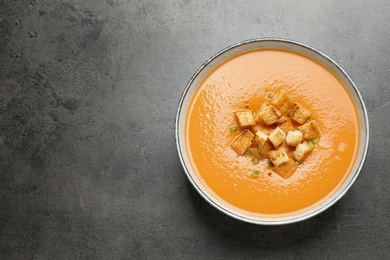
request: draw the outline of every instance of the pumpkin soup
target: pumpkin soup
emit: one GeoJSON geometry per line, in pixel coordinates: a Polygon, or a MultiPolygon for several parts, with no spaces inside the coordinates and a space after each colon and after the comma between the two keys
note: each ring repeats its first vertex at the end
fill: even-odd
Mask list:
{"type": "MultiPolygon", "coordinates": [[[[205,185],[227,203],[246,211],[263,214],[277,214],[294,212],[309,207],[331,195],[342,183],[352,168],[358,150],[359,138],[359,125],[355,108],[347,91],[337,78],[325,68],[309,58],[291,52],[271,49],[254,51],[239,55],[225,62],[209,74],[199,86],[191,101],[187,115],[185,129],[186,147],[193,169],[205,185]],[[315,124],[321,139],[301,128],[308,124],[315,124]],[[292,98],[293,105],[276,104],[285,94],[292,98]],[[284,145],[294,147],[291,154],[285,154],[284,145]],[[265,151],[256,149],[260,144],[265,151]],[[239,143],[234,143],[240,138],[239,143]]],[[[307,125],[308,129],[314,125],[307,125]]]]}

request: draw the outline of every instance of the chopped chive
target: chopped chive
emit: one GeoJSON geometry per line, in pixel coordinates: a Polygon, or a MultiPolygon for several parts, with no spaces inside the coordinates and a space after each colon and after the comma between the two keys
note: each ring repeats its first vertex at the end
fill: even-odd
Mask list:
{"type": "Polygon", "coordinates": [[[268,100],[269,99],[272,99],[274,96],[275,95],[271,92],[270,91],[267,95],[268,100]]]}
{"type": "Polygon", "coordinates": [[[252,155],[250,151],[246,151],[245,154],[247,156],[251,157],[252,155]]]}
{"type": "Polygon", "coordinates": [[[308,143],[309,145],[314,146],[318,144],[319,141],[316,137],[315,139],[309,140],[308,143]]]}
{"type": "Polygon", "coordinates": [[[300,162],[299,161],[295,161],[295,163],[296,165],[300,165],[300,162]]]}
{"type": "Polygon", "coordinates": [[[253,178],[257,178],[259,176],[259,172],[260,171],[256,170],[252,172],[251,175],[253,178]]]}
{"type": "Polygon", "coordinates": [[[255,157],[252,157],[252,163],[254,164],[258,164],[259,163],[259,159],[255,157]]]}
{"type": "Polygon", "coordinates": [[[237,125],[234,125],[230,127],[230,131],[233,132],[237,131],[237,125]]]}

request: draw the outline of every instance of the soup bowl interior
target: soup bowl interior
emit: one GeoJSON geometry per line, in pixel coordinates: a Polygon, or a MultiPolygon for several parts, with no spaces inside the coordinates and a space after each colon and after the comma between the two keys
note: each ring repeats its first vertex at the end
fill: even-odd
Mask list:
{"type": "Polygon", "coordinates": [[[254,39],[235,44],[219,52],[204,63],[196,72],[190,80],[183,93],[179,105],[176,120],[176,141],[179,157],[185,172],[189,180],[202,197],[213,206],[224,213],[234,218],[250,223],[268,225],[275,225],[291,223],[301,221],[314,216],[330,207],[342,197],[353,184],[362,168],[366,155],[368,147],[369,137],[368,133],[369,127],[366,109],[364,103],[358,90],[354,83],[347,73],[333,60],[323,53],[311,47],[304,44],[282,39],[254,39]],[[189,156],[187,152],[185,132],[186,117],[191,100],[200,84],[209,74],[226,61],[240,54],[252,51],[266,49],[273,49],[293,52],[307,57],[321,64],[334,74],[343,84],[349,93],[352,100],[356,108],[360,126],[359,146],[355,161],[351,171],[338,189],[325,199],[310,207],[294,212],[283,214],[261,214],[249,212],[236,207],[224,201],[204,184],[194,170],[191,165],[189,156]]]}

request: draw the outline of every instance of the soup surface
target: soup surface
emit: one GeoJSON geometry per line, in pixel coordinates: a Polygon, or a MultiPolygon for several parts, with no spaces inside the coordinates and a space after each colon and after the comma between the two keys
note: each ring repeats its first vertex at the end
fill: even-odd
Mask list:
{"type": "Polygon", "coordinates": [[[349,95],[345,88],[333,74],[316,62],[306,57],[294,53],[277,50],[260,50],[239,55],[224,63],[208,75],[198,88],[191,101],[187,116],[185,131],[187,149],[192,166],[203,183],[224,201],[242,210],[263,214],[276,214],[289,213],[309,207],[331,195],[342,183],[351,170],[358,149],[359,139],[359,129],[357,113],[349,95]],[[314,114],[321,131],[321,141],[313,152],[291,177],[284,179],[274,172],[265,159],[255,166],[249,158],[237,155],[229,146],[238,134],[228,130],[235,123],[234,111],[245,109],[257,110],[269,92],[276,92],[285,89],[292,98],[307,108],[314,114]],[[259,171],[257,179],[250,176],[253,171],[259,171]]]}

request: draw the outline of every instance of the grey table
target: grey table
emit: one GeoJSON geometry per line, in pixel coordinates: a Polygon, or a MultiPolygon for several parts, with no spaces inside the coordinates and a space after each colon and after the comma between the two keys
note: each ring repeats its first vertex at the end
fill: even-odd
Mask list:
{"type": "Polygon", "coordinates": [[[389,157],[390,37],[390,6],[387,1],[209,1],[43,0],[0,0],[0,259],[249,259],[253,258],[334,259],[390,259],[390,162],[389,157]],[[187,81],[204,61],[221,49],[240,41],[260,37],[279,37],[299,41],[318,48],[340,63],[354,79],[367,105],[371,128],[369,153],[361,174],[346,196],[326,212],[304,222],[283,226],[258,226],[237,221],[219,212],[202,199],[189,183],[180,164],[175,145],[174,128],[177,105],[187,81]]]}

